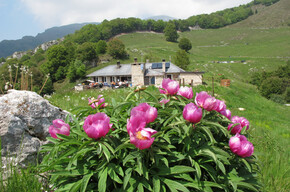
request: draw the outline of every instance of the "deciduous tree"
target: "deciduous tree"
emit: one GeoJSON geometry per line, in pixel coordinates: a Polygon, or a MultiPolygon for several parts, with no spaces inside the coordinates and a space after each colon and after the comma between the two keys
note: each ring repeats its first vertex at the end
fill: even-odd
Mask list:
{"type": "Polygon", "coordinates": [[[167,24],[164,30],[164,34],[166,38],[166,40],[172,42],[176,42],[179,36],[177,33],[176,28],[174,24],[175,23],[170,22],[168,23],[167,24]]]}
{"type": "Polygon", "coordinates": [[[180,49],[185,50],[187,53],[192,47],[192,45],[189,39],[185,38],[181,38],[178,45],[180,49]]]}

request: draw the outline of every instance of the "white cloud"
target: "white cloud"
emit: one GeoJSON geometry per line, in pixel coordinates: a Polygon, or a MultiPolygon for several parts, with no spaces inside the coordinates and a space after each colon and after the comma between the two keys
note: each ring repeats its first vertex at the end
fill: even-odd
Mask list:
{"type": "Polygon", "coordinates": [[[35,16],[35,19],[42,23],[44,27],[49,27],[59,25],[63,25],[72,23],[91,22],[100,22],[106,19],[110,20],[118,17],[122,18],[133,17],[145,18],[150,16],[163,15],[167,15],[172,17],[184,19],[194,15],[205,13],[210,13],[219,10],[236,6],[250,2],[252,0],[177,0],[60,0],[21,0],[32,14],[35,16]]]}

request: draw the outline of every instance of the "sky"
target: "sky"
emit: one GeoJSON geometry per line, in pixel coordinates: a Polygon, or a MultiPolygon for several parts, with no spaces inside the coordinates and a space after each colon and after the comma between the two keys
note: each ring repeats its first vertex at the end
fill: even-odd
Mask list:
{"type": "Polygon", "coordinates": [[[165,15],[179,19],[185,19],[191,16],[205,13],[209,13],[237,6],[251,2],[253,0],[0,0],[0,41],[5,40],[13,40],[20,39],[24,36],[35,36],[39,33],[43,32],[47,29],[52,27],[65,25],[74,23],[97,22],[101,22],[105,19],[110,20],[117,18],[122,18],[135,17],[143,19],[153,16],[161,15],[165,15]]]}

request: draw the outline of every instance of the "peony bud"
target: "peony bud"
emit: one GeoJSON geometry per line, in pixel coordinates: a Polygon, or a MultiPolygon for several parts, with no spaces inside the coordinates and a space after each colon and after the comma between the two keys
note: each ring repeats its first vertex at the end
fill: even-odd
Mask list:
{"type": "Polygon", "coordinates": [[[200,122],[200,121],[202,117],[202,109],[197,107],[195,104],[191,103],[190,103],[186,105],[183,110],[183,115],[184,119],[190,122],[195,124],[196,123],[200,122]]]}
{"type": "MultiPolygon", "coordinates": [[[[179,84],[178,82],[167,78],[168,79],[163,79],[162,83],[162,87],[165,91],[166,93],[170,95],[174,95],[178,92],[179,88],[179,84]]],[[[159,91],[162,92],[164,91],[159,91]]]]}
{"type": "Polygon", "coordinates": [[[230,120],[231,118],[231,111],[228,109],[221,111],[220,113],[230,120]]]}
{"type": "Polygon", "coordinates": [[[246,137],[242,135],[236,134],[236,135],[230,138],[229,143],[230,148],[232,152],[242,157],[248,157],[252,155],[254,151],[254,147],[252,143],[248,141],[246,137]]]}
{"type": "Polygon", "coordinates": [[[191,87],[181,87],[178,92],[177,95],[180,95],[188,99],[192,99],[193,95],[193,92],[191,87]]]}
{"type": "Polygon", "coordinates": [[[111,128],[113,124],[110,124],[110,118],[104,113],[97,113],[93,115],[90,115],[86,118],[83,126],[84,130],[89,137],[92,138],[99,139],[97,138],[103,137],[108,133],[111,128]]]}
{"type": "Polygon", "coordinates": [[[142,103],[132,109],[131,112],[131,116],[140,116],[144,118],[145,118],[146,123],[149,123],[154,121],[157,117],[157,109],[154,107],[153,107],[146,103],[142,103]]]}
{"type": "Polygon", "coordinates": [[[216,99],[213,97],[207,94],[207,93],[203,91],[199,93],[196,93],[195,102],[196,105],[203,108],[208,111],[209,111],[213,110],[216,105],[216,99]]]}
{"type": "Polygon", "coordinates": [[[61,134],[69,136],[70,134],[70,126],[67,124],[61,119],[56,119],[54,120],[53,121],[53,125],[49,126],[49,132],[52,137],[58,139],[57,135],[55,134],[61,134]]]}

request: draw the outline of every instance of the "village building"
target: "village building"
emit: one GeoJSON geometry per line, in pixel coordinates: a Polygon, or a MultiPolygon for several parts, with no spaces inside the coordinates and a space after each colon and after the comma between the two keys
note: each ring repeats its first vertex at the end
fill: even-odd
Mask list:
{"type": "Polygon", "coordinates": [[[118,61],[116,65],[110,65],[94,72],[86,76],[95,82],[99,82],[111,84],[111,82],[128,82],[132,86],[154,85],[159,86],[161,85],[164,78],[169,78],[175,80],[180,81],[185,84],[192,84],[193,86],[202,84],[202,76],[204,72],[188,72],[184,70],[170,62],[165,62],[165,59],[161,62],[153,63],[149,63],[147,60],[146,63],[138,63],[136,57],[133,64],[122,64],[118,61]]]}

